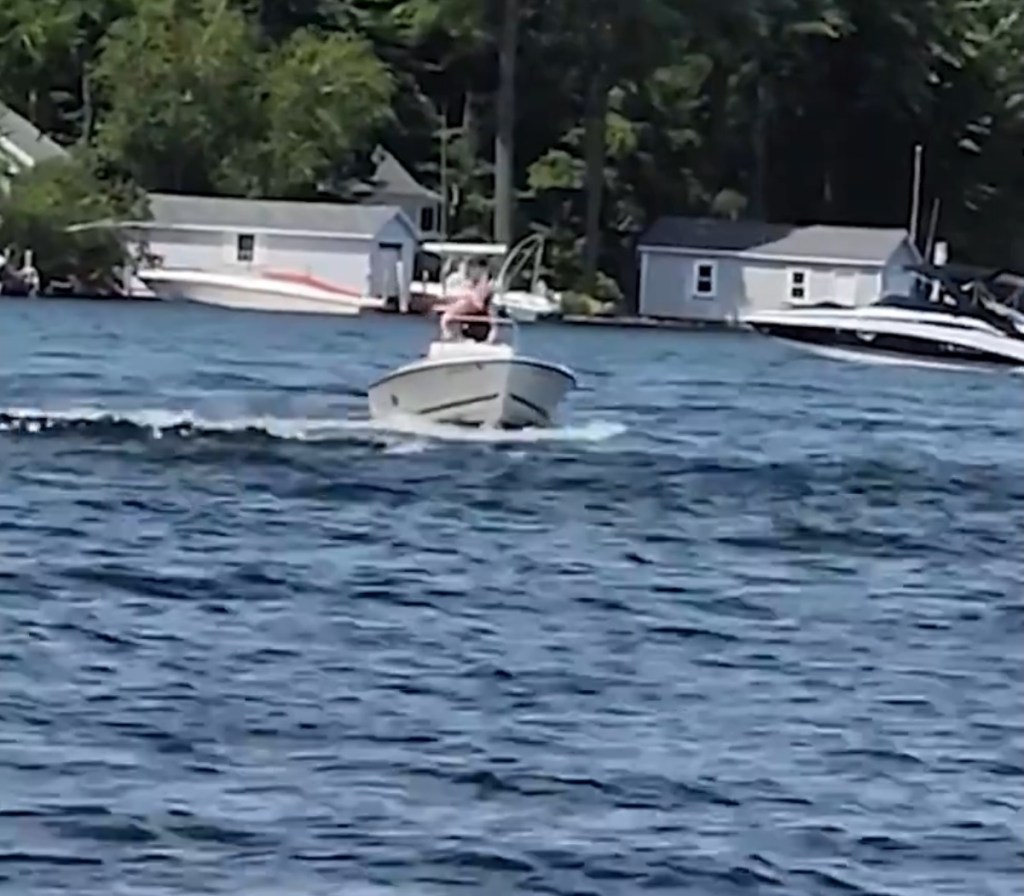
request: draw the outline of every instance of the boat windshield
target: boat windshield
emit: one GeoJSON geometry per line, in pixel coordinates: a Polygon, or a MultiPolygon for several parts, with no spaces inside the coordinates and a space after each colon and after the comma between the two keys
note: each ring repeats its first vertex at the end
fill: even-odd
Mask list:
{"type": "Polygon", "coordinates": [[[1024,338],[1024,315],[1007,304],[990,287],[999,275],[981,276],[958,276],[953,272],[933,267],[909,268],[920,274],[912,296],[899,296],[887,297],[877,304],[888,303],[890,307],[939,310],[984,321],[1009,336],[1016,338],[1024,338]]]}

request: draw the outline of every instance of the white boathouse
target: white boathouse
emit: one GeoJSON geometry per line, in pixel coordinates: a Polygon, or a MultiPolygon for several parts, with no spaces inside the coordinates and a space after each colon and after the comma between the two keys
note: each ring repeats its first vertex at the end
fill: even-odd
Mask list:
{"type": "Polygon", "coordinates": [[[802,304],[831,302],[845,307],[873,303],[883,294],[908,292],[915,276],[904,268],[922,260],[906,230],[824,225],[799,226],[739,220],[669,217],[658,219],[639,240],[640,272],[638,311],[644,317],[729,322],[749,312],[775,310],[802,304]]]}
{"type": "Polygon", "coordinates": [[[417,227],[399,206],[345,204],[169,194],[149,194],[151,220],[122,222],[120,227],[143,243],[155,263],[166,268],[186,268],[226,272],[284,272],[314,277],[339,288],[355,290],[361,294],[404,302],[408,299],[414,259],[420,235],[417,227]]]}

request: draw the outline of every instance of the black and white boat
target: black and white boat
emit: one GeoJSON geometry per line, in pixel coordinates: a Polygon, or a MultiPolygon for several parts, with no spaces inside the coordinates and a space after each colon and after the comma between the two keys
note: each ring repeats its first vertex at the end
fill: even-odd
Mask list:
{"type": "Polygon", "coordinates": [[[468,317],[459,319],[464,332],[453,338],[441,337],[431,343],[426,357],[403,366],[384,376],[368,389],[369,415],[379,421],[413,417],[436,423],[505,429],[551,426],[557,405],[576,384],[574,372],[563,366],[518,354],[515,347],[516,322],[509,318],[490,320],[468,317]],[[505,340],[479,341],[472,333],[473,328],[493,326],[505,340]]]}
{"type": "Polygon", "coordinates": [[[958,276],[955,269],[917,264],[908,268],[919,276],[917,287],[911,296],[890,295],[870,305],[851,308],[825,304],[756,313],[743,317],[743,323],[759,332],[811,352],[834,359],[938,367],[1024,368],[1024,314],[1013,306],[1024,292],[1024,280],[1002,269],[985,275],[958,276]]]}

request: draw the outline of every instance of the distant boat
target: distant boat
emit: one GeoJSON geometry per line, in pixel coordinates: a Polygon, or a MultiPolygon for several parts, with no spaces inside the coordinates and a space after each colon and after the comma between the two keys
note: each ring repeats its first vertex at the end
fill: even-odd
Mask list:
{"type": "Polygon", "coordinates": [[[365,309],[380,308],[383,303],[379,300],[360,295],[357,291],[335,286],[317,278],[296,272],[272,271],[239,274],[196,269],[151,268],[138,271],[136,276],[158,298],[170,301],[187,301],[227,308],[279,312],[354,315],[365,309]]]}
{"type": "Polygon", "coordinates": [[[756,331],[816,354],[835,359],[934,367],[1024,369],[1024,315],[995,298],[990,288],[1007,271],[998,271],[960,283],[950,273],[935,265],[914,265],[908,267],[932,287],[910,296],[892,295],[864,307],[842,308],[832,305],[817,305],[751,314],[741,321],[756,331]]]}

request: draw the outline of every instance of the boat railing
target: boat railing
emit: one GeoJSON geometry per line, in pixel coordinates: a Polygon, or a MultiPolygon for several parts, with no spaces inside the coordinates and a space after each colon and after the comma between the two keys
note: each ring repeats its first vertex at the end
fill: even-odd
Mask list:
{"type": "Polygon", "coordinates": [[[496,293],[503,295],[511,289],[515,278],[530,266],[529,289],[534,290],[540,278],[541,268],[545,244],[545,236],[539,232],[528,235],[510,249],[504,257],[502,264],[495,278],[496,293]]]}

